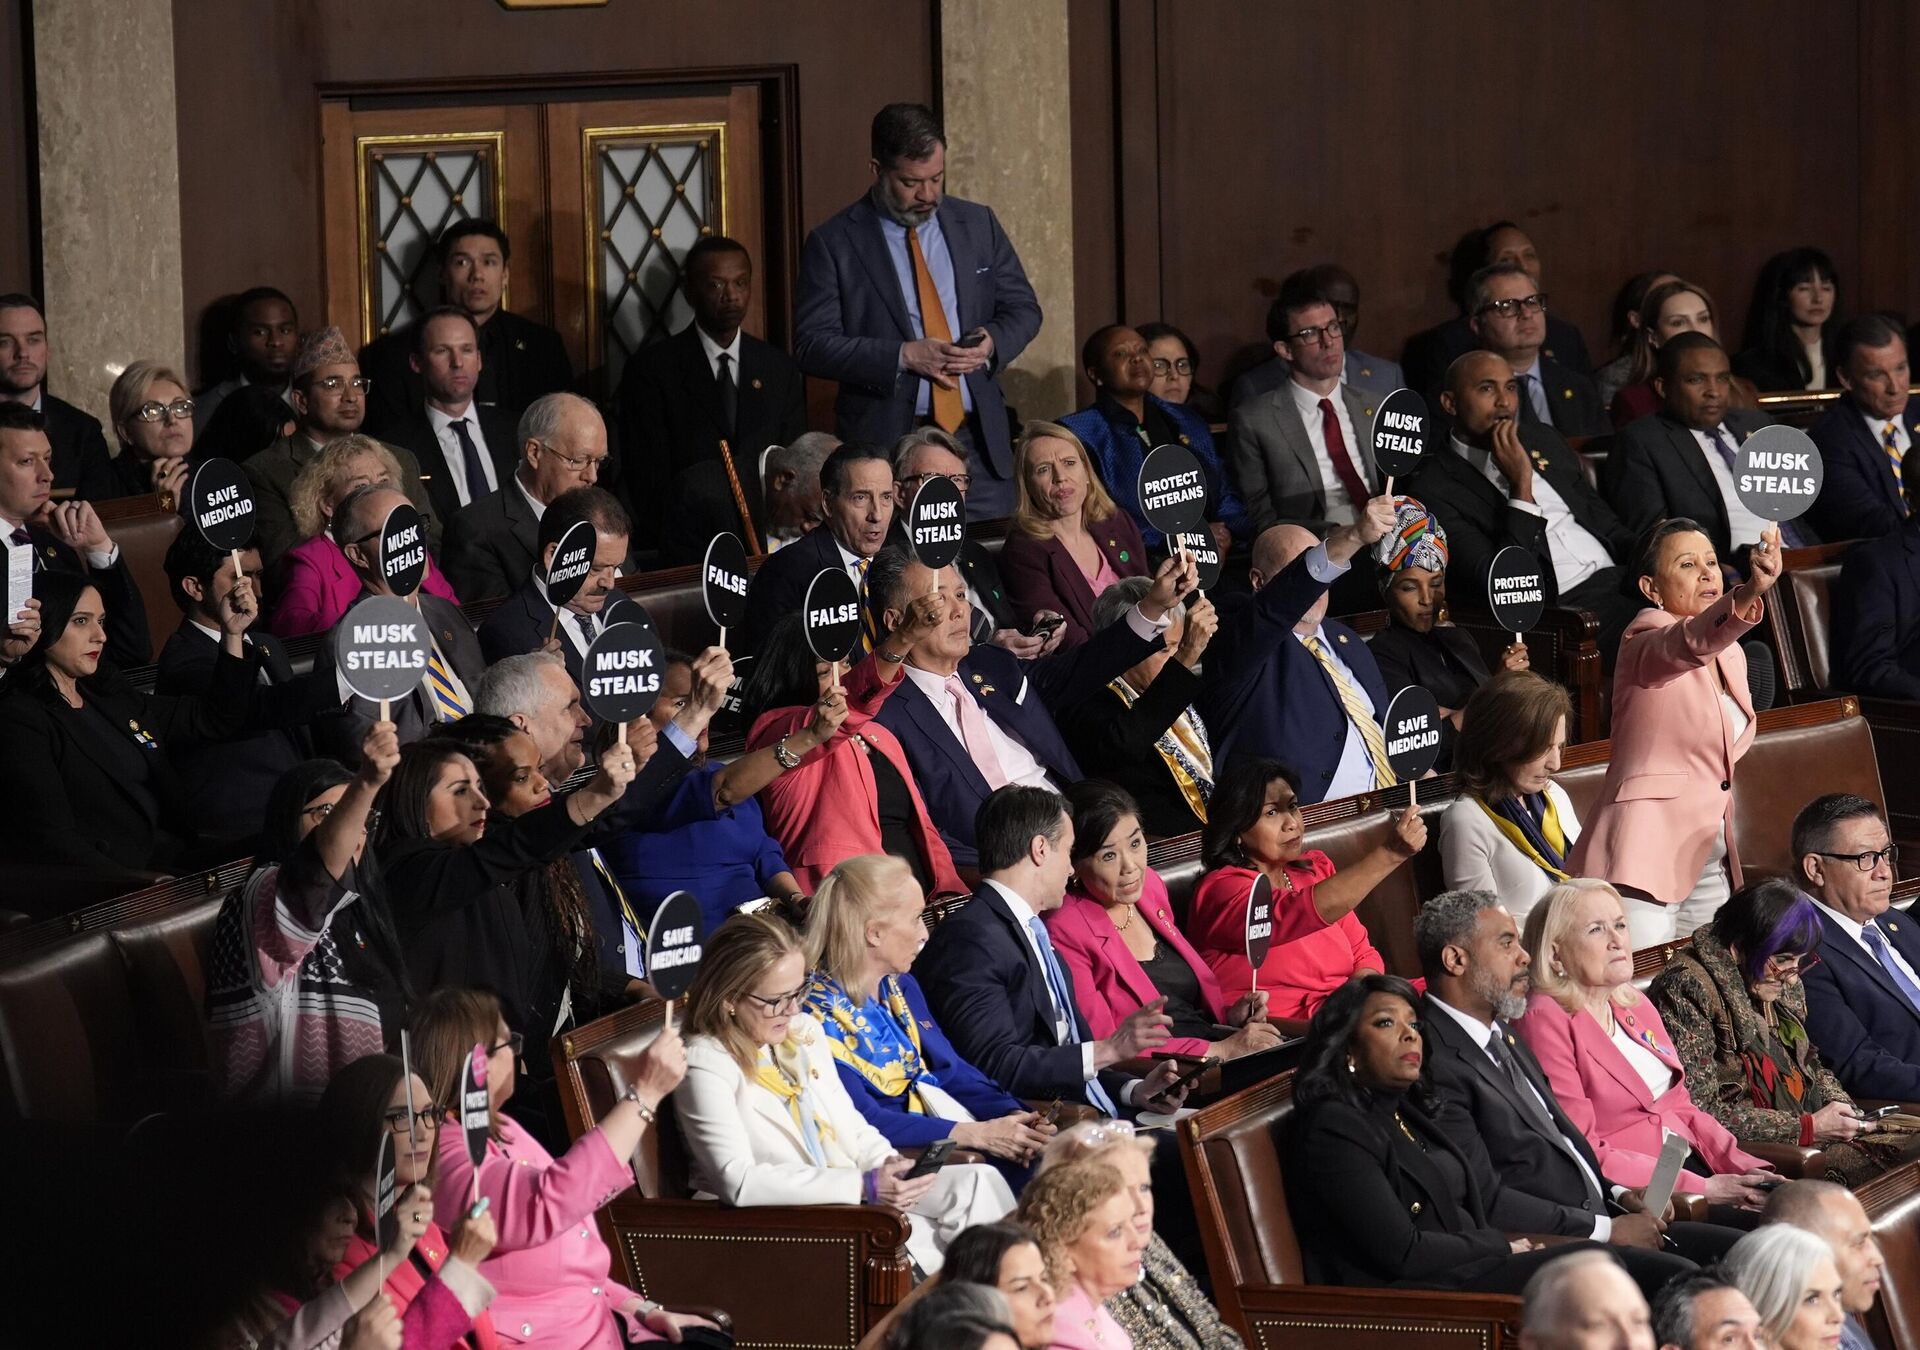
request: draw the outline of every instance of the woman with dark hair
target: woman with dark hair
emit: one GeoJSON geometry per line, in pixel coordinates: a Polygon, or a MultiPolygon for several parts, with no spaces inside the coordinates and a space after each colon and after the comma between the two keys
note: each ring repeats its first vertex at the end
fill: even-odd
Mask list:
{"type": "Polygon", "coordinates": [[[886,1350],[1020,1350],[1020,1344],[1004,1298],[987,1286],[939,1281],[929,1287],[924,1297],[900,1309],[884,1343],[886,1350]]]}
{"type": "Polygon", "coordinates": [[[83,576],[46,569],[33,577],[41,624],[39,636],[6,677],[0,710],[0,855],[41,863],[66,863],[112,872],[167,873],[192,861],[199,824],[181,809],[187,798],[169,751],[233,738],[243,732],[252,705],[255,669],[241,642],[258,613],[251,587],[235,586],[219,598],[218,613],[223,637],[206,695],[159,696],[143,692],[101,659],[108,642],[102,593],[83,576]]]}
{"type": "Polygon", "coordinates": [[[1416,808],[1410,805],[1395,819],[1384,840],[1341,872],[1323,851],[1302,851],[1305,833],[1295,772],[1275,760],[1252,757],[1236,759],[1219,779],[1202,839],[1202,856],[1209,869],[1192,898],[1186,931],[1195,948],[1217,976],[1224,998],[1234,1001],[1255,990],[1268,995],[1267,1015],[1285,1024],[1311,1017],[1324,999],[1357,973],[1382,971],[1384,963],[1353,910],[1364,897],[1426,844],[1427,829],[1416,808]],[[1269,880],[1277,932],[1282,911],[1310,904],[1327,920],[1327,928],[1292,941],[1274,943],[1257,972],[1249,966],[1246,951],[1247,901],[1256,876],[1269,880]]]}
{"type": "Polygon", "coordinates": [[[1673,1039],[1691,1098],[1744,1144],[1759,1142],[1821,1147],[1829,1179],[1854,1187],[1903,1161],[1919,1142],[1911,1131],[1865,1119],[1808,1037],[1801,970],[1815,961],[1823,927],[1815,904],[1788,881],[1771,879],[1743,888],[1722,907],[1711,924],[1695,931],[1688,947],[1673,954],[1647,992],[1673,1039]]]}
{"type": "Polygon", "coordinates": [[[1658,269],[1637,274],[1627,281],[1615,295],[1610,314],[1610,338],[1615,354],[1612,359],[1595,370],[1594,379],[1604,405],[1611,406],[1618,391],[1631,381],[1629,371],[1633,362],[1634,346],[1641,321],[1640,310],[1647,294],[1656,284],[1675,278],[1673,273],[1658,269]]]}
{"type": "Polygon", "coordinates": [[[861,1339],[857,1350],[878,1350],[889,1345],[895,1327],[917,1325],[921,1314],[908,1315],[940,1287],[965,1284],[991,1288],[1004,1299],[1019,1350],[1046,1350],[1053,1344],[1055,1296],[1047,1277],[1045,1261],[1033,1235],[1011,1219],[974,1225],[961,1232],[948,1246],[940,1276],[921,1283],[861,1339]]]}
{"type": "Polygon", "coordinates": [[[1140,326],[1136,331],[1147,344],[1152,372],[1151,394],[1169,404],[1186,407],[1204,422],[1217,422],[1225,419],[1217,394],[1197,381],[1201,363],[1196,346],[1183,330],[1168,322],[1154,321],[1140,326]]]}
{"type": "Polygon", "coordinates": [[[1837,375],[1833,346],[1838,326],[1838,277],[1830,256],[1817,248],[1802,246],[1771,257],[1761,269],[1747,318],[1743,349],[1732,359],[1733,372],[1752,381],[1763,392],[1834,388],[1837,375]]]}
{"type": "Polygon", "coordinates": [[[411,992],[404,955],[375,865],[365,855],[367,833],[376,816],[371,805],[400,758],[396,728],[375,722],[363,740],[360,769],[353,774],[332,760],[308,760],[294,767],[276,785],[267,803],[262,846],[249,881],[226,899],[216,920],[209,967],[207,1004],[214,1085],[222,1097],[315,1099],[338,1069],[393,1042],[404,1025],[411,992]]]}
{"type": "Polygon", "coordinates": [[[1435,1119],[1441,1103],[1426,1065],[1415,989],[1399,977],[1367,972],[1331,993],[1312,1020],[1293,1088],[1297,1111],[1283,1142],[1288,1199],[1309,1283],[1441,1289],[1516,1294],[1548,1260],[1597,1243],[1573,1243],[1541,1248],[1527,1239],[1511,1239],[1489,1221],[1486,1193],[1497,1181],[1488,1156],[1470,1131],[1444,1130],[1435,1119]]]}
{"type": "Polygon", "coordinates": [[[778,842],[801,888],[809,892],[844,858],[881,851],[903,859],[928,897],[968,892],[916,786],[905,752],[895,736],[875,719],[883,703],[904,680],[904,664],[886,657],[906,651],[944,620],[944,606],[933,596],[916,597],[900,625],[837,681],[833,666],[813,656],[797,614],[775,624],[757,657],[742,700],[753,719],[746,743],[751,752],[768,746],[789,770],[760,790],[767,831],[778,842]]]}
{"type": "Polygon", "coordinates": [[[1061,905],[1042,916],[1051,940],[1072,981],[1076,1001],[1096,1040],[1113,1034],[1125,1018],[1155,999],[1162,999],[1174,1033],[1160,1048],[1169,1054],[1233,1057],[1275,1047],[1283,1037],[1265,1018],[1267,995],[1252,990],[1229,1002],[1211,968],[1178,931],[1164,880],[1148,865],[1146,838],[1137,805],[1122,787],[1091,778],[1069,786],[1065,793],[1072,807],[1074,879],[1061,905]]]}

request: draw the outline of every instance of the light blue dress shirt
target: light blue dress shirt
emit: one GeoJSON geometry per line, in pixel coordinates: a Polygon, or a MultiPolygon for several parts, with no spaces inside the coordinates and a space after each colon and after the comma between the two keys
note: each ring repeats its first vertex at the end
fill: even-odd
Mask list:
{"type": "MultiPolygon", "coordinates": [[[[957,292],[952,259],[936,212],[916,228],[928,270],[940,299],[949,332],[956,339],[963,335],[957,310],[957,292]]],[[[925,338],[926,334],[905,226],[883,215],[881,225],[913,330],[918,338],[925,338]]],[[[917,416],[927,416],[930,409],[930,382],[921,379],[914,410],[917,416]]],[[[959,382],[964,408],[971,413],[973,401],[970,389],[964,379],[959,382]]]]}

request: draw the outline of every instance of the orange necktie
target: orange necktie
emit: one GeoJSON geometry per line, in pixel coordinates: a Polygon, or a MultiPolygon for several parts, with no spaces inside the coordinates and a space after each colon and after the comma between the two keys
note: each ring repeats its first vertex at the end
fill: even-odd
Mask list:
{"type": "MultiPolygon", "coordinates": [[[[943,342],[952,342],[952,336],[937,289],[930,273],[916,230],[909,226],[906,231],[925,337],[943,342]]],[[[929,380],[931,396],[930,406],[934,422],[950,434],[956,432],[966,417],[959,387],[945,388],[929,380]]]]}

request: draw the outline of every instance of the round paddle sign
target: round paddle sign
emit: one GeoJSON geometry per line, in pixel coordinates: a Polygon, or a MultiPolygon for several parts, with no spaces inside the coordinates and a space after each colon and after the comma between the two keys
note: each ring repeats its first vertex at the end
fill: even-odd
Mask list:
{"type": "Polygon", "coordinates": [[[419,610],[402,599],[372,595],[356,603],[333,629],[332,642],[335,666],[349,688],[362,697],[376,702],[406,697],[427,675],[431,645],[427,622],[419,610]]]}
{"type": "Polygon", "coordinates": [[[1223,566],[1223,558],[1211,531],[1202,529],[1180,533],[1175,537],[1195,561],[1197,573],[1197,586],[1202,591],[1214,589],[1219,580],[1223,566]]]}
{"type": "Polygon", "coordinates": [[[427,553],[422,520],[416,508],[409,503],[403,502],[390,511],[379,532],[378,562],[384,582],[395,596],[409,596],[419,589],[426,575],[427,553]]]}
{"type": "Polygon", "coordinates": [[[703,952],[704,923],[699,903],[691,893],[683,890],[668,894],[650,920],[645,941],[644,967],[646,979],[663,999],[675,1000],[689,989],[697,975],[703,952]]]}
{"type": "Polygon", "coordinates": [[[1136,484],[1137,496],[1143,514],[1151,526],[1165,535],[1172,535],[1195,529],[1204,522],[1208,487],[1198,458],[1186,446],[1170,443],[1152,450],[1141,465],[1136,484]]]}
{"type": "Polygon", "coordinates": [[[809,645],[818,659],[831,662],[845,662],[858,645],[861,632],[860,596],[856,584],[844,569],[828,568],[818,572],[808,587],[803,604],[803,627],[809,645]]]}
{"type": "Polygon", "coordinates": [[[1383,474],[1389,477],[1401,477],[1413,473],[1423,462],[1429,442],[1430,415],[1426,402],[1417,392],[1403,388],[1390,393],[1378,407],[1371,427],[1371,441],[1375,461],[1383,474]]]}
{"type": "Polygon", "coordinates": [[[592,568],[597,542],[595,527],[591,521],[583,519],[574,523],[565,531],[555,547],[548,568],[545,585],[547,600],[556,607],[563,607],[572,601],[583,587],[592,568]]]}
{"type": "Polygon", "coordinates": [[[1441,733],[1441,715],[1436,698],[1422,686],[1410,685],[1399,691],[1389,704],[1384,730],[1389,765],[1400,782],[1410,782],[1431,769],[1438,758],[1441,733]]]}
{"type": "Polygon", "coordinates": [[[1257,972],[1266,958],[1271,947],[1273,928],[1273,894],[1271,881],[1263,873],[1256,875],[1249,892],[1246,914],[1246,955],[1250,966],[1257,972]]]}
{"type": "Polygon", "coordinates": [[[652,623],[626,618],[622,608],[623,621],[612,623],[595,638],[584,657],[581,675],[582,701],[589,714],[603,722],[627,723],[645,716],[658,698],[665,666],[663,648],[652,623]]]}
{"type": "Polygon", "coordinates": [[[247,547],[255,533],[254,502],[250,481],[237,464],[225,459],[212,457],[192,472],[184,504],[195,526],[207,544],[223,553],[247,547]]]}
{"type": "Polygon", "coordinates": [[[965,503],[953,481],[942,474],[926,477],[912,499],[907,518],[908,539],[915,558],[924,566],[937,571],[954,563],[959,557],[965,535],[965,503]]]}
{"type": "Polygon", "coordinates": [[[1774,522],[1795,520],[1806,512],[1818,497],[1825,477],[1822,454],[1806,432],[1793,426],[1771,425],[1756,432],[1739,445],[1733,469],[1736,491],[1743,504],[1758,517],[1774,522]]]}
{"type": "Polygon", "coordinates": [[[489,1113],[488,1060],[487,1046],[476,1042],[467,1059],[461,1081],[461,1121],[465,1144],[471,1161],[476,1168],[484,1163],[487,1146],[490,1141],[491,1118],[489,1113]]]}
{"type": "Polygon", "coordinates": [[[1538,623],[1545,607],[1545,590],[1543,569],[1537,558],[1528,550],[1516,545],[1510,545],[1500,550],[1491,562],[1488,578],[1488,605],[1497,623],[1504,629],[1516,635],[1527,633],[1538,623]]]}
{"type": "Polygon", "coordinates": [[[749,582],[746,554],[742,542],[733,533],[723,532],[712,537],[705,554],[701,571],[703,597],[710,620],[719,628],[737,627],[743,618],[749,582]]]}

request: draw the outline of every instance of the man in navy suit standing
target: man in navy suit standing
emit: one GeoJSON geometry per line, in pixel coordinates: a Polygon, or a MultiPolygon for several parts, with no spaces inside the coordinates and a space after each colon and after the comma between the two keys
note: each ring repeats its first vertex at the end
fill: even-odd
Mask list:
{"type": "Polygon", "coordinates": [[[1802,809],[1791,828],[1796,877],[1818,907],[1823,931],[1818,961],[1802,971],[1808,1007],[1807,1029],[1817,1049],[1853,1097],[1920,1101],[1920,925],[1890,908],[1897,855],[1880,808],[1862,797],[1836,793],[1819,797],[1802,809]]]}
{"type": "Polygon", "coordinates": [[[1808,429],[1824,460],[1825,478],[1817,499],[1808,512],[1809,522],[1822,539],[1880,538],[1895,530],[1910,514],[1901,490],[1900,464],[1914,444],[1920,409],[1909,404],[1910,373],[1908,348],[1901,324],[1881,313],[1866,313],[1845,323],[1835,344],[1835,368],[1845,393],[1808,429]]]}
{"type": "Polygon", "coordinates": [[[1375,495],[1354,523],[1339,527],[1323,543],[1301,525],[1273,525],[1256,539],[1250,575],[1256,594],[1226,618],[1215,639],[1209,661],[1211,682],[1202,699],[1206,725],[1219,728],[1216,763],[1238,754],[1277,758],[1300,776],[1300,800],[1305,805],[1393,784],[1380,725],[1390,694],[1364,642],[1347,626],[1325,619],[1328,588],[1349,569],[1351,559],[1394,527],[1393,498],[1375,495]]]}
{"type": "Polygon", "coordinates": [[[979,520],[1011,515],[1013,450],[1006,404],[996,378],[1039,331],[1043,313],[1012,245],[990,207],[944,196],[945,136],[939,120],[923,105],[899,103],[882,108],[871,123],[871,192],[813,231],[804,244],[796,306],[794,355],[804,373],[837,381],[836,430],[846,440],[890,444],[916,426],[934,423],[967,446],[979,468],[969,496],[970,513],[979,520]]]}

